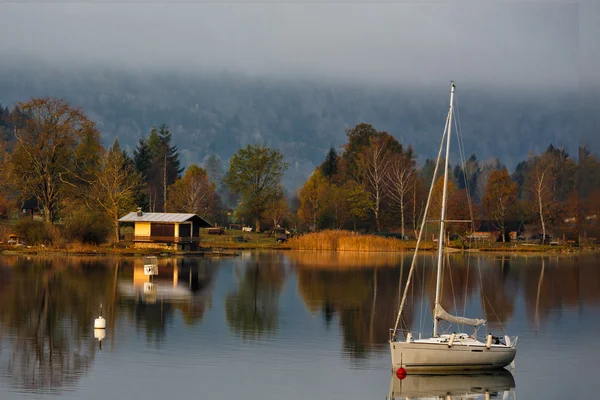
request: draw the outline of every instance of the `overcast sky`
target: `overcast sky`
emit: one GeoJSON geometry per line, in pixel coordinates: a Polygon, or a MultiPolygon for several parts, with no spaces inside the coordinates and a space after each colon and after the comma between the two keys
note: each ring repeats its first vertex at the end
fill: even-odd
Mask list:
{"type": "Polygon", "coordinates": [[[147,3],[113,4],[100,2],[0,4],[0,56],[27,55],[58,63],[82,63],[154,69],[212,70],[224,68],[249,74],[331,78],[392,83],[446,83],[451,79],[511,87],[563,86],[575,89],[580,81],[597,83],[600,54],[598,42],[600,35],[600,2],[520,2],[458,1],[430,4],[364,4],[348,2],[323,4],[311,3],[276,4],[272,3],[202,4],[147,3]]]}

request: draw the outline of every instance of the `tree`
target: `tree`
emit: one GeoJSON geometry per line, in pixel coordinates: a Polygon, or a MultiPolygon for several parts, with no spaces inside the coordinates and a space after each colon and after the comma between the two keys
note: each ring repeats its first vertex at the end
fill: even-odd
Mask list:
{"type": "Polygon", "coordinates": [[[48,223],[53,221],[57,205],[63,195],[65,190],[77,174],[76,151],[85,138],[92,140],[99,140],[99,135],[93,122],[88,119],[81,110],[71,107],[64,99],[44,98],[35,98],[27,102],[19,104],[22,114],[15,123],[15,137],[17,141],[15,148],[11,156],[11,166],[14,177],[18,179],[19,190],[22,197],[35,197],[43,209],[45,219],[48,223]]]}
{"type": "MultiPolygon", "coordinates": [[[[441,215],[441,211],[443,196],[444,178],[442,175],[436,182],[434,186],[431,201],[428,217],[430,215],[432,219],[439,220],[441,215]]],[[[453,181],[449,179],[447,184],[446,197],[447,195],[446,208],[447,209],[446,218],[448,219],[452,218],[451,210],[456,209],[455,201],[457,189],[453,181]]],[[[446,224],[446,229],[450,228],[450,224],[446,224]]]]}
{"type": "Polygon", "coordinates": [[[354,229],[356,231],[356,219],[363,219],[368,216],[368,212],[372,206],[372,202],[369,194],[362,185],[351,180],[341,185],[333,185],[331,198],[334,211],[336,227],[343,228],[349,220],[352,220],[354,229]]]}
{"type": "Polygon", "coordinates": [[[412,150],[394,155],[390,163],[390,167],[387,173],[387,177],[390,197],[400,210],[401,222],[401,234],[403,238],[405,235],[405,208],[407,195],[412,188],[411,181],[413,179],[416,172],[416,168],[415,161],[412,155],[412,150]]]}
{"type": "Polygon", "coordinates": [[[118,219],[125,211],[130,210],[135,206],[135,195],[143,185],[142,175],[136,171],[132,162],[127,161],[119,147],[118,141],[117,139],[102,161],[102,167],[91,184],[89,207],[93,209],[97,206],[110,217],[114,225],[115,241],[119,242],[119,226],[118,219]]]}
{"type": "Polygon", "coordinates": [[[551,210],[554,200],[551,181],[553,173],[553,165],[550,158],[545,154],[540,156],[532,156],[531,161],[532,167],[527,177],[526,187],[532,196],[535,203],[535,211],[538,215],[541,224],[542,234],[542,244],[546,238],[547,219],[551,216],[551,210]]]}
{"type": "MultiPolygon", "coordinates": [[[[456,221],[447,223],[446,225],[449,231],[464,235],[469,231],[473,231],[476,229],[472,217],[472,210],[466,205],[470,203],[468,192],[466,188],[459,190],[455,190],[449,194],[448,201],[448,205],[447,218],[456,221]]],[[[451,183],[449,186],[453,186],[451,183]]]]}
{"type": "Polygon", "coordinates": [[[210,181],[208,176],[206,170],[195,164],[191,164],[182,179],[178,180],[169,187],[169,201],[168,199],[169,208],[175,212],[199,214],[205,218],[214,205],[215,183],[210,181]]]}
{"type": "Polygon", "coordinates": [[[338,157],[335,148],[331,147],[327,155],[325,160],[321,166],[321,173],[330,183],[332,178],[337,172],[337,161],[338,157]]]}
{"type": "Polygon", "coordinates": [[[134,163],[137,171],[142,175],[145,180],[147,180],[152,166],[152,154],[146,138],[140,138],[136,148],[134,151],[134,163]]]}
{"type": "Polygon", "coordinates": [[[155,211],[153,207],[151,207],[150,200],[152,197],[152,189],[150,185],[150,180],[149,178],[152,172],[152,152],[145,137],[141,137],[139,140],[137,145],[133,152],[133,161],[137,172],[140,173],[145,184],[144,189],[139,191],[136,195],[136,205],[145,210],[155,211]]]}
{"type": "Polygon", "coordinates": [[[347,172],[350,177],[357,179],[359,175],[358,157],[364,148],[370,145],[370,139],[378,133],[376,129],[372,125],[364,123],[360,123],[351,129],[346,129],[345,131],[348,138],[348,142],[344,147],[344,152],[342,156],[344,158],[347,168],[347,172]]]}
{"type": "MultiPolygon", "coordinates": [[[[431,184],[431,181],[426,185],[423,182],[423,178],[416,176],[412,181],[412,187],[411,191],[412,201],[412,228],[414,236],[417,237],[421,219],[425,210],[427,194],[427,189],[424,188],[427,186],[428,188],[431,184]]],[[[433,178],[433,172],[430,177],[433,178]]]]}
{"type": "Polygon", "coordinates": [[[284,173],[289,166],[284,160],[282,154],[277,150],[268,148],[262,145],[249,145],[244,149],[239,150],[231,157],[229,168],[225,177],[224,182],[232,192],[240,195],[243,208],[254,218],[257,232],[260,231],[260,217],[265,211],[269,202],[277,195],[284,173]]]}
{"type": "Polygon", "coordinates": [[[152,157],[152,165],[150,173],[147,177],[150,188],[150,201],[151,209],[162,209],[165,213],[167,210],[167,201],[168,187],[174,183],[180,177],[183,170],[180,166],[177,146],[171,145],[172,135],[167,126],[162,124],[157,131],[154,126],[152,127],[147,141],[152,157]]]}
{"type": "Polygon", "coordinates": [[[357,161],[359,180],[371,195],[372,202],[372,206],[371,210],[375,217],[377,231],[381,231],[380,208],[382,201],[386,195],[386,177],[390,163],[391,154],[390,143],[395,142],[395,140],[385,132],[371,137],[369,144],[359,155],[357,161]]]}
{"type": "Polygon", "coordinates": [[[506,242],[506,220],[511,212],[511,207],[517,202],[517,184],[511,179],[507,169],[491,171],[488,178],[483,199],[483,205],[487,219],[494,220],[496,228],[500,230],[503,242],[506,242]]]}
{"type": "Polygon", "coordinates": [[[477,172],[476,185],[474,192],[474,197],[473,197],[478,204],[482,203],[490,173],[493,171],[498,170],[505,169],[506,167],[502,165],[498,158],[490,158],[480,164],[479,171],[477,172]]]}
{"type": "Polygon", "coordinates": [[[221,159],[218,155],[212,154],[206,159],[204,163],[204,167],[209,178],[213,182],[217,185],[217,189],[221,184],[223,176],[223,171],[221,163],[221,159]]]}
{"type": "Polygon", "coordinates": [[[311,175],[307,181],[299,191],[298,196],[300,203],[298,210],[298,217],[306,223],[310,223],[311,230],[315,231],[317,228],[317,220],[320,214],[325,207],[325,193],[328,189],[328,185],[319,168],[317,168],[311,175]]]}
{"type": "Polygon", "coordinates": [[[289,208],[287,200],[282,187],[281,187],[278,194],[271,199],[265,212],[265,216],[269,217],[273,222],[273,229],[277,228],[282,220],[289,212],[289,208]]]}
{"type": "Polygon", "coordinates": [[[462,167],[458,165],[455,168],[454,173],[454,177],[456,180],[458,189],[467,189],[470,197],[474,199],[475,198],[479,175],[480,175],[481,171],[479,163],[475,154],[472,154],[462,167]]]}

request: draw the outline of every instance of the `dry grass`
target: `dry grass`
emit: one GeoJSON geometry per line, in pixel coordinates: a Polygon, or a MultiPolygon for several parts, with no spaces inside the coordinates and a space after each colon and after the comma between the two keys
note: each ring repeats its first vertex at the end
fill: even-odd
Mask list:
{"type": "MultiPolygon", "coordinates": [[[[406,241],[373,235],[368,235],[342,230],[326,230],[319,232],[306,234],[301,236],[292,238],[288,243],[292,249],[303,250],[351,251],[370,252],[386,252],[405,251],[414,249],[415,245],[415,241],[406,241]]],[[[432,248],[432,243],[423,243],[420,248],[427,250],[432,248]]]]}

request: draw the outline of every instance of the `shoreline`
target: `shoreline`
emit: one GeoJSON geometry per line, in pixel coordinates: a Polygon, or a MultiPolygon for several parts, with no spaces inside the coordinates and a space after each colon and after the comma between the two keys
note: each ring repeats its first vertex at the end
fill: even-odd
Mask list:
{"type": "MultiPolygon", "coordinates": [[[[203,248],[198,251],[177,251],[162,249],[154,249],[82,246],[72,249],[36,246],[20,247],[0,247],[0,255],[31,255],[62,256],[139,257],[152,255],[157,256],[182,256],[213,257],[238,256],[240,251],[258,251],[263,250],[274,251],[288,251],[292,250],[321,252],[326,251],[334,253],[349,253],[354,252],[363,254],[376,253],[414,253],[414,247],[407,247],[395,250],[380,249],[364,250],[332,250],[310,249],[297,249],[287,245],[278,245],[268,246],[245,243],[239,246],[229,244],[225,246],[215,245],[203,248]]],[[[600,246],[578,248],[551,246],[537,246],[535,247],[487,247],[466,249],[453,247],[448,247],[443,250],[449,253],[499,253],[516,255],[520,254],[557,255],[571,255],[593,253],[600,253],[600,246]]],[[[435,253],[435,249],[422,249],[420,253],[435,253]]]]}

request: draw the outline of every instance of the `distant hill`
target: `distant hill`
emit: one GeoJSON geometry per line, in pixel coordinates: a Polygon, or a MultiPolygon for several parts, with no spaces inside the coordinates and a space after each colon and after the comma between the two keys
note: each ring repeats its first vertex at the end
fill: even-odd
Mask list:
{"type": "MultiPolygon", "coordinates": [[[[217,154],[224,159],[224,166],[235,151],[246,144],[260,142],[281,149],[291,166],[286,176],[286,184],[289,189],[295,189],[302,184],[315,167],[322,162],[330,146],[338,147],[346,142],[344,129],[363,121],[372,124],[379,130],[387,130],[404,144],[412,144],[421,160],[436,155],[447,109],[449,88],[391,88],[333,84],[319,82],[270,80],[225,73],[200,74],[182,73],[136,72],[87,67],[64,69],[30,62],[24,63],[0,63],[0,103],[5,106],[37,96],[51,96],[64,97],[74,105],[80,106],[97,124],[102,133],[105,145],[110,145],[117,135],[122,146],[131,150],[141,135],[146,135],[152,125],[167,124],[173,133],[174,143],[179,147],[184,164],[201,161],[210,154],[217,154]]],[[[566,147],[574,157],[580,139],[597,151],[600,147],[600,139],[592,131],[595,106],[598,96],[590,95],[588,104],[580,95],[566,93],[522,94],[516,92],[493,94],[457,84],[457,96],[466,154],[475,153],[480,160],[498,156],[510,169],[527,156],[529,151],[542,152],[550,143],[566,147]]]]}

